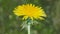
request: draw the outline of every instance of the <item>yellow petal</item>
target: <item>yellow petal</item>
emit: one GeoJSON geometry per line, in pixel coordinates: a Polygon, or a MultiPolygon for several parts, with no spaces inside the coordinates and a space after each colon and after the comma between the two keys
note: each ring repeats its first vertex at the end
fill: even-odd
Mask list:
{"type": "Polygon", "coordinates": [[[28,17],[29,16],[25,16],[24,15],[23,20],[26,20],[28,17]]]}
{"type": "Polygon", "coordinates": [[[40,20],[46,20],[42,17],[39,17],[40,20]]]}
{"type": "Polygon", "coordinates": [[[33,20],[33,17],[30,17],[31,20],[33,20]]]}

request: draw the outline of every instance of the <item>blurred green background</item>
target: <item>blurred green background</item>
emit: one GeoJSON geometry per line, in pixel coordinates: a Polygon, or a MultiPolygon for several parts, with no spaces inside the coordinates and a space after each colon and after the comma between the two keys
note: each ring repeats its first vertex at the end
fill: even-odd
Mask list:
{"type": "MultiPolygon", "coordinates": [[[[48,17],[47,17],[45,21],[43,21],[37,20],[39,24],[35,24],[31,25],[31,34],[60,34],[60,0],[0,0],[0,34],[27,34],[27,32],[26,28],[22,29],[21,23],[22,25],[23,19],[22,21],[20,17],[16,17],[13,13],[13,9],[17,6],[23,4],[31,3],[37,5],[38,6],[42,6],[46,13],[48,17]]],[[[23,26],[24,26],[24,25],[23,24],[23,26]]]]}

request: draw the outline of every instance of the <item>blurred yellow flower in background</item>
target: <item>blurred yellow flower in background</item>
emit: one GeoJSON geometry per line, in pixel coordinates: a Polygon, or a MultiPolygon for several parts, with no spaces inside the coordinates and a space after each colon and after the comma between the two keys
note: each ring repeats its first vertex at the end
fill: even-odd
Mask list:
{"type": "Polygon", "coordinates": [[[23,16],[24,15],[23,19],[25,19],[25,20],[29,17],[32,21],[34,17],[36,20],[37,18],[43,20],[45,19],[42,17],[46,17],[46,15],[43,9],[41,8],[43,7],[39,7],[32,4],[22,4],[24,5],[20,5],[16,7],[13,11],[15,15],[19,16],[23,16]]]}

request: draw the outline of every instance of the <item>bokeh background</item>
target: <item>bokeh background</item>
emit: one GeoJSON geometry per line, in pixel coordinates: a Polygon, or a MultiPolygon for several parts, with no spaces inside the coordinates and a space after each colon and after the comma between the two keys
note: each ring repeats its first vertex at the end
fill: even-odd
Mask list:
{"type": "MultiPolygon", "coordinates": [[[[38,6],[42,6],[45,11],[47,15],[47,17],[45,21],[43,21],[37,20],[39,24],[35,24],[31,25],[31,34],[60,34],[60,0],[0,0],[0,34],[27,34],[27,32],[26,28],[23,28],[23,30],[21,25],[23,21],[23,20],[20,19],[23,17],[16,17],[13,13],[13,9],[17,6],[23,4],[31,3],[37,5],[38,6]]],[[[24,26],[24,25],[23,24],[23,26],[24,26]]]]}

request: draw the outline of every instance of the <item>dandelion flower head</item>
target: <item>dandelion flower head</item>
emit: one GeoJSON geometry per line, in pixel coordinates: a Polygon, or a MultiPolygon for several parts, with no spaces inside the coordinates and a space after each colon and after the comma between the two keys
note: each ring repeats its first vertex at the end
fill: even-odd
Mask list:
{"type": "Polygon", "coordinates": [[[43,16],[44,17],[46,17],[46,15],[43,9],[41,8],[43,7],[39,7],[32,4],[22,4],[24,5],[20,5],[16,7],[13,11],[14,14],[18,16],[22,16],[24,17],[22,18],[26,20],[27,18],[28,20],[28,16],[32,21],[34,19],[32,18],[44,20],[43,16]],[[23,15],[24,15],[25,16],[23,16],[23,15]]]}

